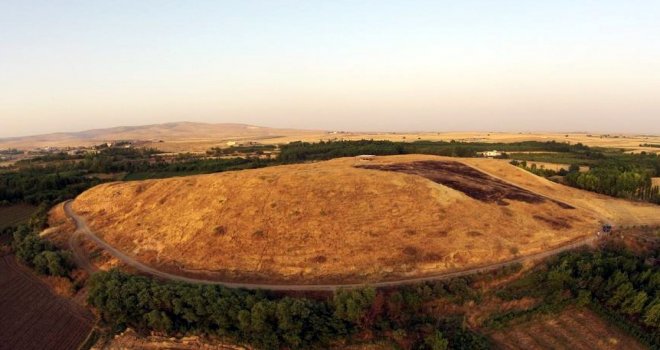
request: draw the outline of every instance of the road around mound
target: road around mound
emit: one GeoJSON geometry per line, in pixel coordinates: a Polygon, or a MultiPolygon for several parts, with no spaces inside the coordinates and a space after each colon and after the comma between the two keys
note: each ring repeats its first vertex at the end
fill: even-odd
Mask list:
{"type": "Polygon", "coordinates": [[[333,291],[339,289],[348,289],[366,286],[379,287],[387,287],[410,284],[421,282],[443,280],[496,270],[514,264],[543,259],[570,250],[586,245],[594,244],[598,237],[591,233],[583,238],[550,250],[498,263],[461,270],[417,277],[403,278],[395,280],[369,283],[337,284],[271,284],[228,282],[186,277],[166,272],[156,269],[138,261],[112,246],[96,235],[88,226],[85,219],[74,212],[71,206],[71,200],[64,203],[64,212],[76,223],[76,230],[69,240],[69,244],[77,264],[91,274],[99,269],[91,263],[80,246],[81,234],[90,239],[117,259],[145,274],[168,280],[199,284],[218,285],[230,288],[259,289],[285,291],[333,291]]]}

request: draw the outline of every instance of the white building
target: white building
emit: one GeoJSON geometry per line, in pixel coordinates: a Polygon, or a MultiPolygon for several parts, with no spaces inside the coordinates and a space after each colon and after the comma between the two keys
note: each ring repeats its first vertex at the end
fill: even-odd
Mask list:
{"type": "Polygon", "coordinates": [[[359,160],[363,161],[367,161],[375,159],[376,156],[374,155],[358,155],[356,158],[359,160]]]}
{"type": "Polygon", "coordinates": [[[502,153],[496,150],[491,150],[493,151],[487,151],[480,153],[485,157],[498,157],[502,155],[502,153]]]}

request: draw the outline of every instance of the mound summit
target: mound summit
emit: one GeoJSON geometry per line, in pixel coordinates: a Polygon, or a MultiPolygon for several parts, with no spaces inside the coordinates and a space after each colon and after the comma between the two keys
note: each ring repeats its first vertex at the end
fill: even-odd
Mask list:
{"type": "MultiPolygon", "coordinates": [[[[435,273],[506,260],[519,256],[538,252],[594,233],[600,222],[592,212],[520,187],[504,179],[494,177],[456,158],[414,155],[379,157],[369,162],[346,158],[322,162],[156,180],[107,183],[90,189],[75,200],[73,207],[105,241],[143,262],[161,269],[182,274],[229,281],[283,283],[345,283],[377,281],[435,273]]],[[[507,164],[509,170],[524,178],[535,176],[507,164]]]]}

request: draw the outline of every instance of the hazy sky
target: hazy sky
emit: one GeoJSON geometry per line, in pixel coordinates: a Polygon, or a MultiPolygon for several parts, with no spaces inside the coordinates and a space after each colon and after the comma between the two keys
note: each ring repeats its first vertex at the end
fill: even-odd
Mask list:
{"type": "Polygon", "coordinates": [[[561,1],[480,1],[342,0],[260,1],[54,1],[0,0],[0,137],[104,127],[178,121],[239,122],[278,127],[366,130],[592,131],[660,133],[660,1],[561,1]]]}

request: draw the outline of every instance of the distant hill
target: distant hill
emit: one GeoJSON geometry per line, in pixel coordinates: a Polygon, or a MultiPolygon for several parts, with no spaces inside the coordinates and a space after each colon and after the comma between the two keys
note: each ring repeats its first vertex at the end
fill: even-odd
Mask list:
{"type": "Polygon", "coordinates": [[[175,141],[206,141],[230,139],[265,139],[286,136],[293,136],[313,134],[318,134],[320,131],[311,131],[292,129],[282,129],[232,123],[221,123],[217,124],[189,122],[175,122],[170,123],[135,126],[124,126],[102,129],[96,129],[77,132],[56,133],[12,138],[0,138],[0,148],[13,148],[28,149],[47,146],[58,147],[91,145],[114,140],[175,141]]]}

